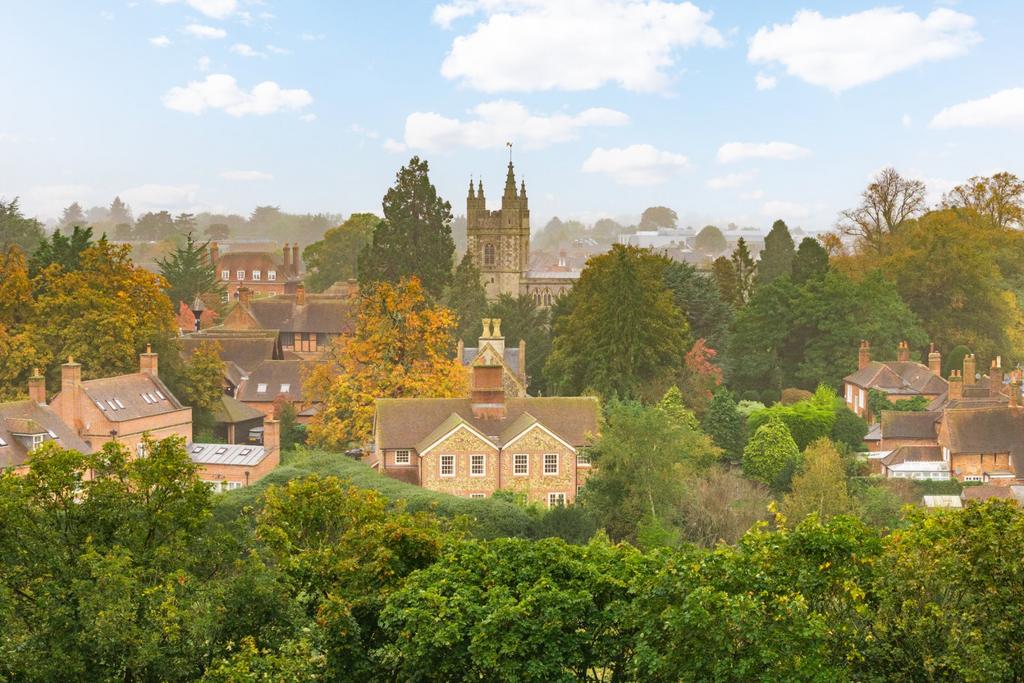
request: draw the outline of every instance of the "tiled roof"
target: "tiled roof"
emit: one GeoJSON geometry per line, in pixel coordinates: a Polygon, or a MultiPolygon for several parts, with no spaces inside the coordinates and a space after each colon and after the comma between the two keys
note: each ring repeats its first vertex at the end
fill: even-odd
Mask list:
{"type": "Polygon", "coordinates": [[[872,361],[863,368],[844,378],[845,381],[867,389],[877,389],[889,394],[898,395],[941,394],[947,390],[947,382],[923,364],[907,361],[890,361],[884,362],[872,361]]]}
{"type": "Polygon", "coordinates": [[[255,270],[275,270],[281,267],[281,256],[272,252],[254,251],[232,251],[220,253],[217,260],[217,270],[236,270],[240,269],[248,271],[255,270]]]}
{"type": "Polygon", "coordinates": [[[240,333],[225,333],[211,332],[206,334],[202,333],[186,336],[181,339],[183,356],[188,359],[202,343],[207,342],[217,343],[220,347],[219,356],[226,363],[230,362],[245,370],[253,369],[263,361],[273,359],[277,339],[274,335],[262,334],[258,332],[240,333]]]}
{"type": "Polygon", "coordinates": [[[13,434],[26,430],[30,433],[44,434],[44,440],[49,440],[53,438],[50,433],[56,434],[58,444],[62,447],[86,453],[90,450],[87,444],[69,427],[60,418],[54,411],[29,400],[0,403],[0,468],[22,465],[27,460],[30,447],[13,434]]]}
{"type": "Polygon", "coordinates": [[[285,332],[314,332],[332,334],[354,333],[357,304],[355,299],[345,296],[322,295],[310,294],[305,296],[305,303],[301,305],[297,304],[294,295],[280,295],[252,300],[249,305],[249,309],[263,329],[273,329],[285,332]]]}
{"type": "Polygon", "coordinates": [[[1024,408],[1012,408],[1008,406],[985,408],[962,408],[947,410],[944,416],[948,440],[947,446],[952,454],[995,453],[1009,453],[1019,474],[1024,468],[1024,408]]]}
{"type": "Polygon", "coordinates": [[[880,423],[882,436],[886,439],[934,439],[936,435],[935,423],[942,418],[942,413],[925,411],[915,412],[882,411],[880,423]]]}
{"type": "Polygon", "coordinates": [[[886,457],[882,458],[881,462],[888,467],[905,463],[916,462],[939,462],[943,461],[942,447],[938,446],[913,446],[905,445],[897,448],[890,452],[886,457]]]}
{"type": "Polygon", "coordinates": [[[303,398],[302,387],[305,376],[316,364],[316,362],[295,360],[271,360],[263,362],[250,371],[247,379],[241,381],[235,397],[244,402],[274,401],[278,396],[284,394],[290,402],[301,402],[303,398]],[[258,391],[262,387],[264,391],[258,391]]]}
{"type": "MultiPolygon", "coordinates": [[[[506,347],[503,354],[505,362],[511,372],[515,374],[520,374],[520,366],[519,351],[518,347],[506,347]]],[[[470,366],[479,353],[479,347],[464,347],[461,361],[464,366],[470,366]]]]}
{"type": "Polygon", "coordinates": [[[258,445],[193,443],[188,445],[188,450],[191,460],[197,464],[212,465],[254,466],[261,462],[266,456],[266,451],[264,447],[258,445]]]}
{"type": "Polygon", "coordinates": [[[180,410],[184,407],[173,395],[160,379],[144,372],[90,380],[81,383],[85,394],[103,411],[106,418],[114,422],[118,422],[160,415],[180,410]]]}
{"type": "Polygon", "coordinates": [[[483,419],[474,417],[471,399],[379,399],[376,403],[376,423],[381,441],[381,448],[388,449],[414,447],[454,414],[500,446],[516,434],[508,434],[508,428],[519,420],[525,412],[562,439],[575,447],[586,445],[588,436],[597,433],[599,412],[597,399],[588,397],[524,397],[506,399],[506,416],[501,419],[483,419]]]}
{"type": "Polygon", "coordinates": [[[234,424],[252,420],[265,418],[265,414],[261,411],[245,404],[227,395],[222,395],[220,400],[216,403],[211,411],[213,420],[218,423],[230,423],[234,424]]]}
{"type": "Polygon", "coordinates": [[[963,489],[961,496],[964,500],[985,500],[991,498],[1011,499],[1014,498],[1013,492],[1009,486],[1001,486],[989,484],[982,484],[975,486],[968,486],[963,489]]]}

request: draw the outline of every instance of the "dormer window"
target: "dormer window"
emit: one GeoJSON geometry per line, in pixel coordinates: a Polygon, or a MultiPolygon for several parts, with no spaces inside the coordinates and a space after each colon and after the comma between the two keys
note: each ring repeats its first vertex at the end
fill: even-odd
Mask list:
{"type": "Polygon", "coordinates": [[[161,400],[166,400],[166,398],[162,393],[161,391],[157,390],[156,389],[156,394],[159,398],[161,400]]]}
{"type": "Polygon", "coordinates": [[[237,270],[236,275],[236,279],[240,281],[244,281],[245,277],[245,271],[243,270],[237,270]]]}
{"type": "Polygon", "coordinates": [[[269,270],[267,276],[268,281],[276,281],[276,277],[277,275],[276,270],[269,270]]]}
{"type": "Polygon", "coordinates": [[[8,444],[4,438],[0,437],[0,447],[4,447],[8,446],[8,444]]]}
{"type": "Polygon", "coordinates": [[[230,271],[228,270],[222,270],[221,273],[221,279],[224,281],[229,281],[230,279],[230,271]]]}
{"type": "Polygon", "coordinates": [[[252,280],[255,281],[260,281],[261,277],[261,271],[257,270],[253,270],[252,273],[252,280]]]}
{"type": "Polygon", "coordinates": [[[265,383],[259,383],[256,388],[257,393],[266,393],[267,389],[267,384],[265,383]]]}
{"type": "Polygon", "coordinates": [[[290,392],[290,384],[288,383],[284,383],[280,385],[280,392],[282,393],[286,393],[290,392]]]}

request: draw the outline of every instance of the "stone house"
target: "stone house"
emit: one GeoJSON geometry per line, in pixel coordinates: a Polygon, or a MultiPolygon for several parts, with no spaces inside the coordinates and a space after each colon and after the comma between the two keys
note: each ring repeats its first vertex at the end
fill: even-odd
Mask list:
{"type": "Polygon", "coordinates": [[[932,346],[927,365],[911,361],[907,342],[900,342],[896,361],[875,361],[871,359],[870,345],[865,339],[860,345],[858,357],[858,370],[843,379],[843,395],[847,405],[853,412],[871,422],[878,417],[871,414],[867,398],[871,390],[882,391],[890,402],[922,396],[930,401],[939,397],[947,391],[947,382],[941,376],[941,355],[932,346]]]}
{"type": "Polygon", "coordinates": [[[376,404],[372,447],[363,459],[386,475],[436,491],[473,498],[484,498],[501,489],[524,494],[528,500],[552,506],[574,503],[592,468],[582,449],[598,431],[599,407],[596,398],[507,396],[503,382],[504,365],[473,365],[470,398],[379,399],[376,404]]]}
{"type": "Polygon", "coordinates": [[[478,366],[493,366],[500,365],[502,369],[502,379],[507,396],[521,397],[526,395],[527,380],[525,368],[526,346],[524,339],[520,341],[517,347],[510,348],[505,346],[505,339],[500,330],[501,319],[483,319],[483,330],[478,342],[478,347],[465,347],[461,339],[457,342],[457,351],[456,356],[464,366],[471,368],[478,366]]]}

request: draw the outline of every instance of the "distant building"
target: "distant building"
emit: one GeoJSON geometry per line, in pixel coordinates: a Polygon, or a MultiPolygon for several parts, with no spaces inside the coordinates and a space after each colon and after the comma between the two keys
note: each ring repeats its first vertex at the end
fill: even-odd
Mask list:
{"type": "Polygon", "coordinates": [[[870,421],[877,418],[871,414],[868,402],[869,392],[873,390],[881,391],[890,402],[921,396],[931,401],[947,392],[947,382],[941,376],[941,355],[932,348],[927,365],[911,361],[909,348],[906,342],[900,342],[897,361],[872,361],[870,346],[867,341],[862,341],[858,352],[858,370],[844,378],[844,397],[848,407],[858,415],[870,421]]]}
{"type": "Polygon", "coordinates": [[[63,448],[77,450],[81,452],[90,452],[90,447],[74,430],[62,420],[60,415],[46,404],[45,379],[36,371],[29,380],[29,399],[0,403],[0,470],[11,468],[22,472],[32,451],[48,441],[55,441],[63,448]]]}
{"type": "Polygon", "coordinates": [[[271,251],[221,251],[217,243],[213,241],[210,245],[210,257],[214,264],[216,275],[225,287],[226,295],[230,301],[238,298],[240,289],[244,287],[260,295],[283,294],[288,280],[298,280],[301,276],[301,261],[297,242],[290,246],[286,243],[282,248],[280,259],[271,251]]]}

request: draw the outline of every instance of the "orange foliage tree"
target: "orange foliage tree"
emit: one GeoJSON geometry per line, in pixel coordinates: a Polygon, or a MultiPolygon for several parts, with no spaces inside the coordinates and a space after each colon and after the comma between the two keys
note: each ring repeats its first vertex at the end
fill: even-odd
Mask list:
{"type": "Polygon", "coordinates": [[[379,398],[432,397],[460,397],[468,394],[467,373],[458,360],[452,358],[457,319],[451,310],[428,301],[418,278],[409,278],[396,284],[375,283],[361,296],[356,332],[336,339],[328,354],[329,362],[321,364],[307,376],[305,386],[307,396],[323,406],[309,426],[309,438],[314,445],[334,448],[364,443],[371,435],[375,400],[379,398]]]}
{"type": "Polygon", "coordinates": [[[33,366],[46,366],[49,356],[38,342],[35,326],[31,324],[35,309],[25,256],[18,246],[11,245],[6,253],[0,253],[0,401],[21,397],[27,392],[27,379],[33,366]]]}

